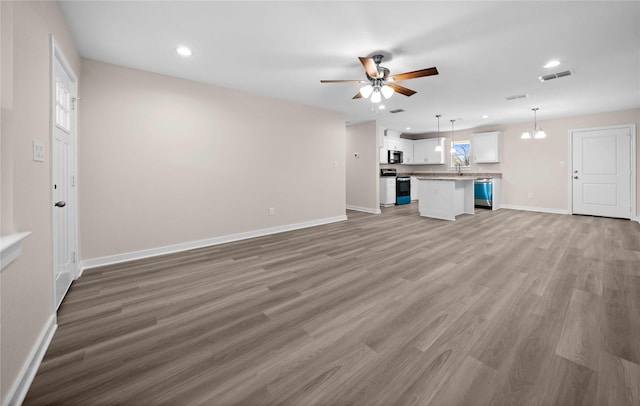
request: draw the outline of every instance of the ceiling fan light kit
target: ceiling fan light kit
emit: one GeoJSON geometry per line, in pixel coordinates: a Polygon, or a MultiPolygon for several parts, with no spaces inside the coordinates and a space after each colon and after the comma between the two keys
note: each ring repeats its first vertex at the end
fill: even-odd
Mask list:
{"type": "Polygon", "coordinates": [[[378,54],[371,57],[358,57],[365,70],[367,80],[321,80],[321,83],[367,83],[365,86],[361,87],[359,92],[352,99],[369,98],[372,103],[380,103],[383,97],[388,100],[396,92],[407,96],[411,96],[417,92],[394,83],[402,81],[427,76],[438,75],[439,73],[436,67],[409,72],[391,76],[389,69],[380,65],[384,56],[378,54]]]}
{"type": "Polygon", "coordinates": [[[531,108],[534,113],[534,122],[533,131],[525,130],[527,131],[523,132],[520,138],[523,139],[531,139],[533,133],[533,138],[537,139],[541,139],[546,138],[546,133],[541,129],[542,128],[537,126],[537,112],[540,108],[531,108]]]}

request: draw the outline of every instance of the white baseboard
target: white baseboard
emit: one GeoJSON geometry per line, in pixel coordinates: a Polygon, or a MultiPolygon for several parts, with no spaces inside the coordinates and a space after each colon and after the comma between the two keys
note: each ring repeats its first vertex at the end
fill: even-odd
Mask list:
{"type": "Polygon", "coordinates": [[[287,225],[218,237],[202,240],[149,249],[121,254],[90,259],[81,261],[80,268],[80,275],[87,269],[131,261],[201,248],[206,247],[273,234],[338,222],[347,220],[346,215],[287,225]]]}
{"type": "MultiPolygon", "coordinates": [[[[504,205],[504,204],[500,207],[508,209],[539,212],[555,214],[573,214],[568,210],[543,208],[512,205],[504,205]]],[[[629,220],[640,223],[640,217],[633,217],[629,220]]]]}
{"type": "Polygon", "coordinates": [[[46,325],[32,350],[15,382],[8,392],[2,406],[8,406],[21,405],[24,400],[34,378],[49,346],[57,328],[55,313],[49,317],[46,325]]]}
{"type": "Polygon", "coordinates": [[[363,207],[351,205],[346,205],[346,209],[369,213],[374,214],[381,214],[381,210],[378,208],[376,209],[363,207]]]}
{"type": "Polygon", "coordinates": [[[502,204],[500,208],[507,209],[527,211],[531,211],[554,214],[570,214],[568,210],[559,209],[555,209],[536,207],[523,206],[502,204]]]}

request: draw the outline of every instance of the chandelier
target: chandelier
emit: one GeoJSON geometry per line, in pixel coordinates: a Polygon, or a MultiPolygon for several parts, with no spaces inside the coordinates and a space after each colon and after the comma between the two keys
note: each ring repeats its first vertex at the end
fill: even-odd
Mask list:
{"type": "Polygon", "coordinates": [[[522,139],[531,139],[533,133],[533,138],[537,139],[541,139],[546,138],[546,134],[541,128],[537,126],[537,114],[536,114],[539,109],[540,108],[532,108],[532,109],[534,113],[534,122],[533,131],[528,130],[522,133],[521,138],[522,139]]]}

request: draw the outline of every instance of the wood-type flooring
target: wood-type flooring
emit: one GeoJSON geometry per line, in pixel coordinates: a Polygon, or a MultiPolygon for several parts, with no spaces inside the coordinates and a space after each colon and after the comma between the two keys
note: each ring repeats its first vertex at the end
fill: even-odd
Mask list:
{"type": "Polygon", "coordinates": [[[506,210],[477,210],[476,215],[463,215],[453,222],[418,217],[416,204],[383,209],[381,216],[349,211],[347,221],[90,270],[74,282],[58,313],[59,327],[23,404],[28,405],[617,405],[640,405],[640,223],[624,220],[506,210]]]}

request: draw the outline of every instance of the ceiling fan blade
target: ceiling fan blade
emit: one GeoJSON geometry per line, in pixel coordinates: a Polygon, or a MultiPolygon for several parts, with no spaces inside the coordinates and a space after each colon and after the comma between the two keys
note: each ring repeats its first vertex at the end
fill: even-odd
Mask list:
{"type": "Polygon", "coordinates": [[[357,99],[362,98],[362,96],[360,92],[359,92],[351,99],[357,99]]]}
{"type": "Polygon", "coordinates": [[[372,78],[378,78],[379,74],[376,63],[374,62],[373,58],[362,57],[358,57],[360,61],[364,67],[367,74],[372,78]]]}
{"type": "Polygon", "coordinates": [[[367,81],[361,80],[322,80],[319,82],[324,83],[368,83],[367,81]]]}
{"type": "Polygon", "coordinates": [[[407,88],[396,84],[388,84],[389,87],[393,88],[395,92],[402,94],[406,96],[411,96],[417,92],[415,91],[407,88]]]}
{"type": "Polygon", "coordinates": [[[436,67],[429,68],[415,71],[398,74],[391,77],[390,81],[400,81],[434,75],[438,75],[439,73],[436,67]]]}

